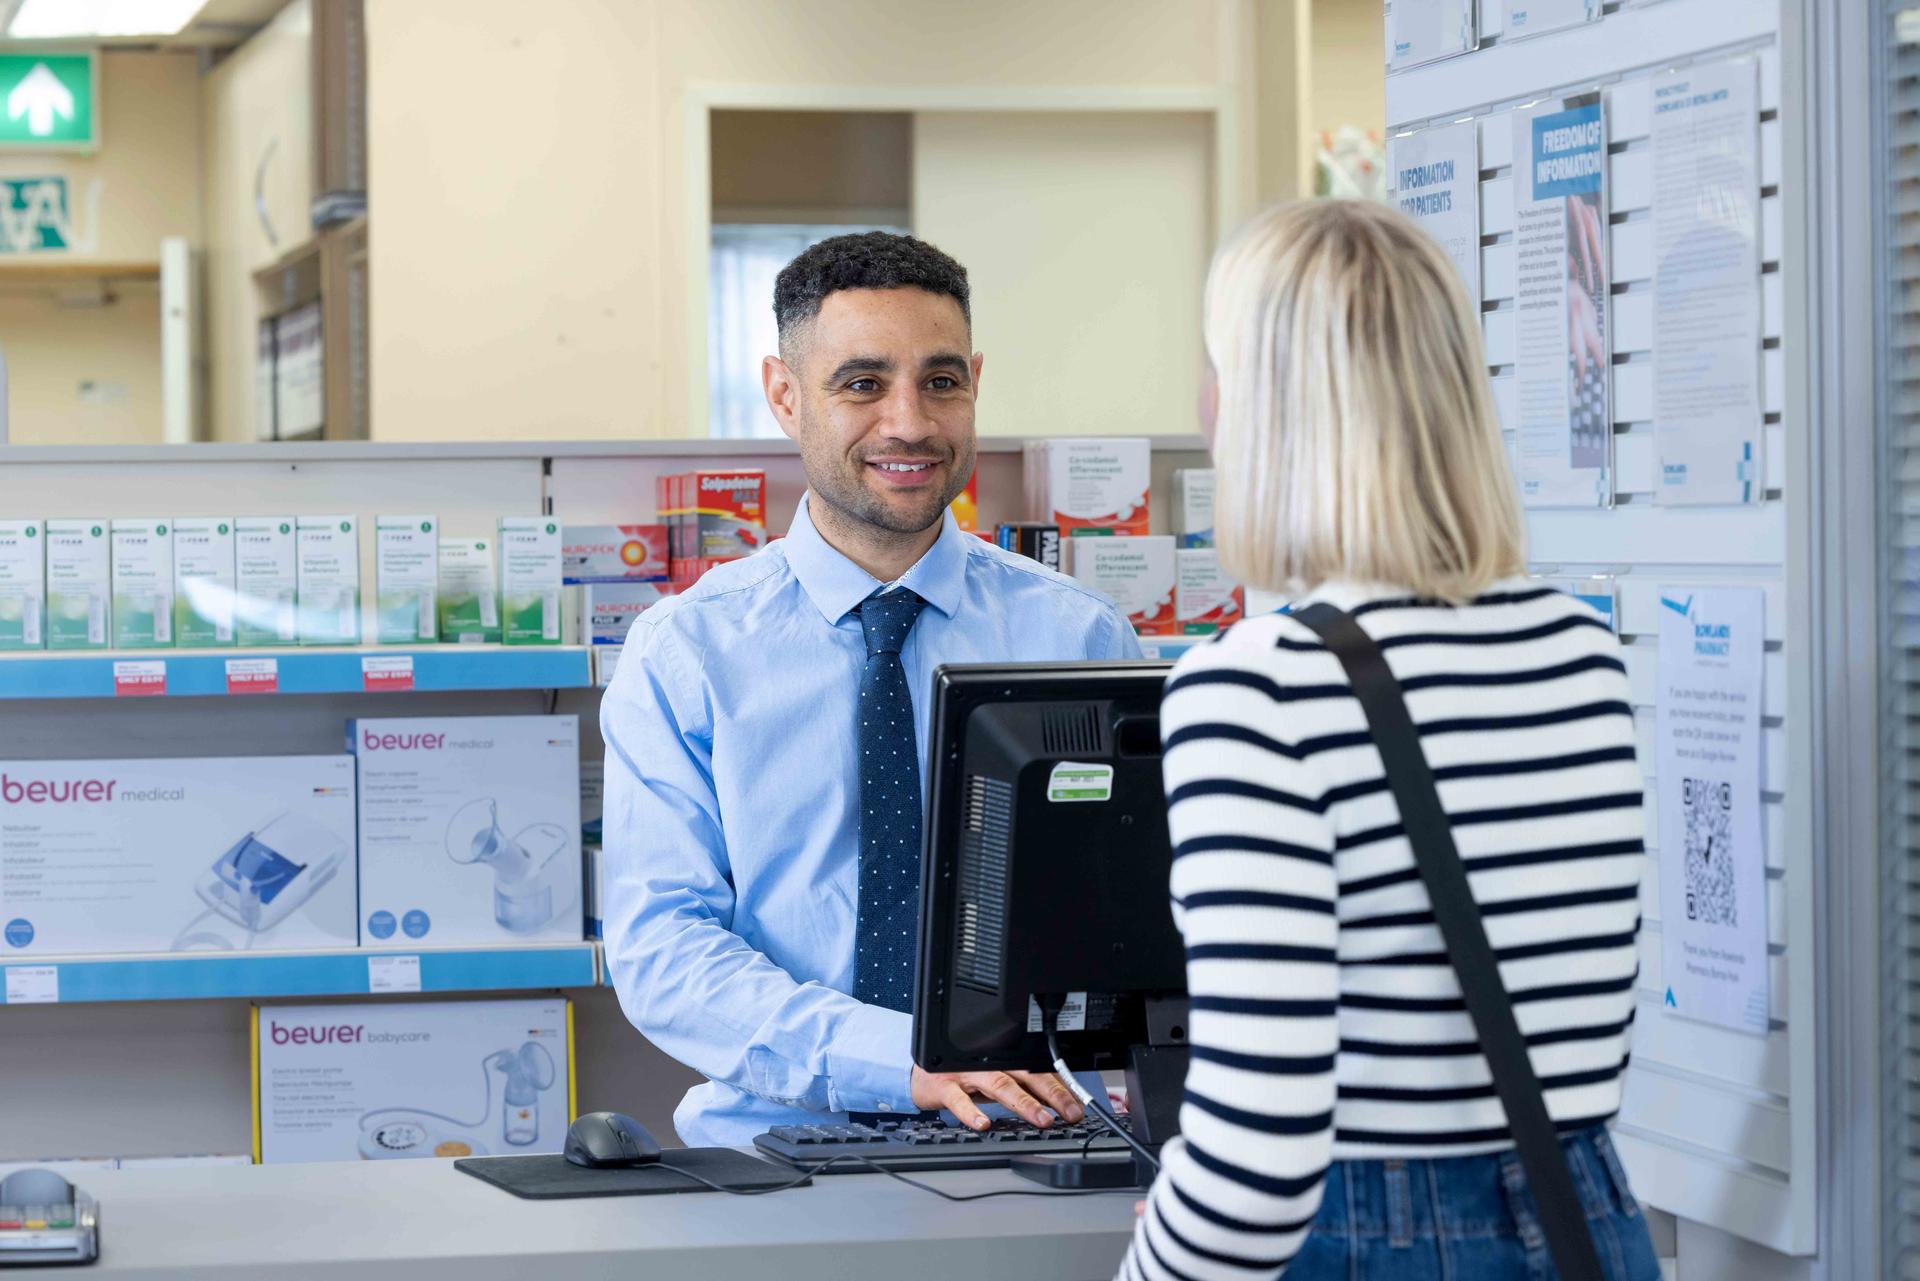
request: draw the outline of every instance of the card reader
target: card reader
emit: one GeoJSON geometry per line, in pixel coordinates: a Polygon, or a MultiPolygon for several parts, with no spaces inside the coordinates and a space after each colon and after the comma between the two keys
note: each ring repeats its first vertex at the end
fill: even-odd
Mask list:
{"type": "Polygon", "coordinates": [[[98,1258],[98,1205],[93,1199],[50,1170],[28,1167],[0,1180],[0,1268],[92,1263],[98,1258]]]}

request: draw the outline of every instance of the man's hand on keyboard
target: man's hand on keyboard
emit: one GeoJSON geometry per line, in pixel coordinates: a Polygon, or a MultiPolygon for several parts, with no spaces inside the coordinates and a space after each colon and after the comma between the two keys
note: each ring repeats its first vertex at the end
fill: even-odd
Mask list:
{"type": "Polygon", "coordinates": [[[976,1130],[985,1130],[991,1122],[975,1104],[975,1097],[997,1102],[1037,1127],[1051,1126],[1054,1114],[1072,1124],[1084,1119],[1084,1109],[1055,1074],[999,1071],[944,1074],[930,1074],[916,1066],[911,1073],[912,1102],[924,1111],[946,1107],[966,1125],[976,1130]]]}

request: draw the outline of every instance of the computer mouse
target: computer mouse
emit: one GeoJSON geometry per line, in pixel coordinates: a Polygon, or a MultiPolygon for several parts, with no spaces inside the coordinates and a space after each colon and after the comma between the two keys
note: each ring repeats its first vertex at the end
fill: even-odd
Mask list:
{"type": "Polygon", "coordinates": [[[655,1163],[660,1160],[661,1148],[642,1125],[631,1117],[622,1113],[602,1111],[581,1115],[569,1128],[564,1147],[565,1160],[576,1165],[591,1168],[627,1167],[655,1163]]]}

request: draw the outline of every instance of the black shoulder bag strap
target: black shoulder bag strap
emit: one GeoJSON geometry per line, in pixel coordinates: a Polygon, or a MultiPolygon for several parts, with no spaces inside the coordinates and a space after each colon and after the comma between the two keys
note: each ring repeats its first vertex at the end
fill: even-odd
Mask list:
{"type": "Polygon", "coordinates": [[[1548,1248],[1561,1281],[1602,1281],[1604,1276],[1565,1154],[1534,1071],[1425,756],[1399,686],[1378,646],[1346,612],[1319,602],[1292,614],[1318,635],[1343,666],[1366,715],[1419,870],[1433,904],[1436,920],[1458,978],[1540,1216],[1548,1248]]]}

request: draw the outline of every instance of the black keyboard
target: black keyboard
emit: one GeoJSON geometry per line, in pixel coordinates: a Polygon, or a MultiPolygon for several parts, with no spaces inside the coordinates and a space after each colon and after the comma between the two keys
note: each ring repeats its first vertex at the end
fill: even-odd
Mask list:
{"type": "Polygon", "coordinates": [[[840,1156],[862,1158],[836,1163],[822,1173],[872,1172],[867,1162],[894,1170],[962,1169],[1003,1167],[1021,1155],[1069,1156],[1092,1155],[1109,1156],[1129,1149],[1099,1121],[1091,1118],[1077,1124],[1059,1123],[1045,1130],[1017,1118],[995,1120],[988,1130],[976,1131],[935,1120],[910,1119],[877,1123],[776,1126],[753,1141],[760,1151],[798,1168],[813,1168],[840,1156]]]}

